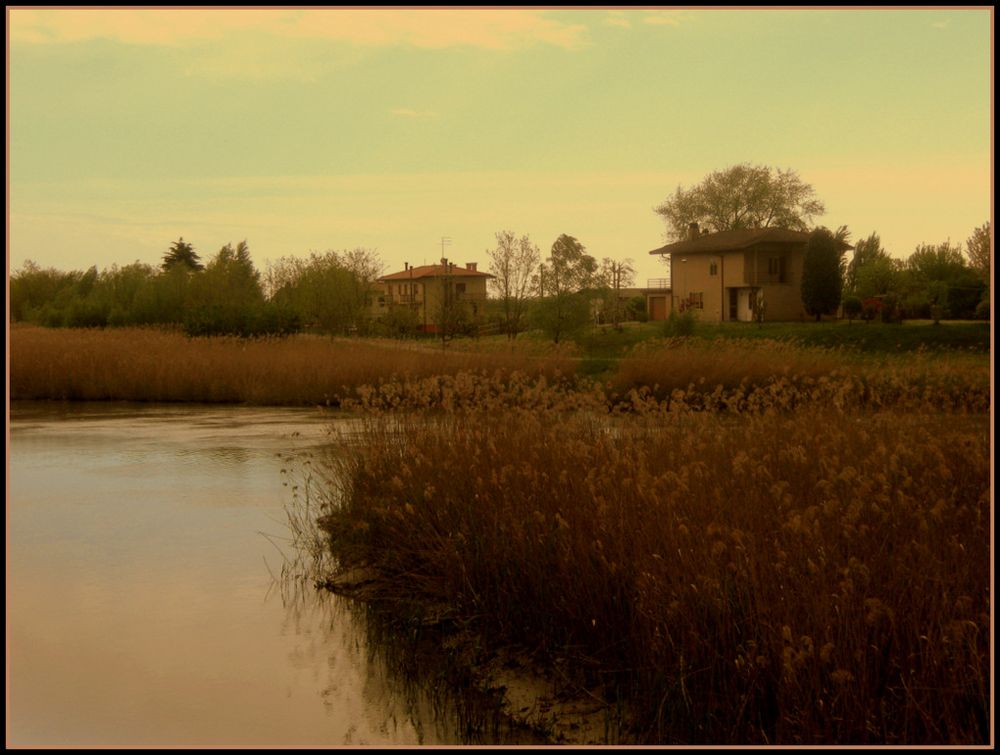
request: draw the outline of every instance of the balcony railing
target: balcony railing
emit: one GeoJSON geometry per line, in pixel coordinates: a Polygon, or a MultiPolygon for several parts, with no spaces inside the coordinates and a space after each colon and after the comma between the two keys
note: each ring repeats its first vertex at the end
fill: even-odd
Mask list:
{"type": "Polygon", "coordinates": [[[647,279],[647,289],[671,289],[671,280],[668,276],[664,278],[651,278],[647,279]]]}
{"type": "Polygon", "coordinates": [[[399,294],[395,295],[385,295],[381,298],[386,306],[390,306],[408,304],[421,304],[423,301],[423,296],[419,294],[399,294]]]}

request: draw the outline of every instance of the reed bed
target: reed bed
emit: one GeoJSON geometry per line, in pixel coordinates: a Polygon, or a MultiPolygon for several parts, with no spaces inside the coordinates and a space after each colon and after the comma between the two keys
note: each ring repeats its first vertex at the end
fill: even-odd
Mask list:
{"type": "Polygon", "coordinates": [[[382,600],[445,606],[456,622],[473,624],[488,645],[514,645],[569,670],[578,686],[627,710],[632,742],[650,744],[982,744],[988,742],[990,713],[990,504],[989,419],[985,414],[941,412],[936,402],[879,412],[804,400],[793,412],[770,406],[744,413],[633,409],[626,417],[562,408],[555,399],[547,409],[482,407],[448,412],[371,414],[355,442],[332,447],[319,466],[319,533],[342,570],[363,570],[374,578],[382,600]]]}
{"type": "Polygon", "coordinates": [[[278,339],[190,338],[176,332],[148,329],[50,329],[19,325],[10,330],[10,398],[25,399],[229,402],[269,405],[337,405],[346,400],[358,400],[370,390],[357,394],[362,385],[378,389],[383,383],[414,385],[426,378],[445,380],[461,373],[476,373],[502,384],[509,378],[558,382],[574,372],[575,362],[558,352],[543,357],[507,349],[481,353],[457,350],[400,348],[396,342],[384,343],[301,335],[278,339]]]}
{"type": "Polygon", "coordinates": [[[832,402],[835,406],[935,406],[942,410],[988,411],[992,400],[989,364],[978,355],[920,350],[906,355],[884,355],[878,359],[840,348],[809,347],[785,341],[717,339],[713,341],[675,338],[644,342],[622,359],[606,386],[611,398],[641,396],[643,403],[654,401],[667,404],[679,397],[688,406],[741,411],[754,407],[775,406],[792,407],[804,401],[832,402]]]}

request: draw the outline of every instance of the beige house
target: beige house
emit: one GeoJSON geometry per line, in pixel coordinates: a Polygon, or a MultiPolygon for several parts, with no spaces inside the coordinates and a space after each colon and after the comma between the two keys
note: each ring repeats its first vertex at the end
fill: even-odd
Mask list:
{"type": "Polygon", "coordinates": [[[653,250],[650,254],[669,255],[671,275],[671,311],[695,310],[700,318],[707,321],[753,321],[755,305],[763,304],[763,318],[769,321],[793,321],[807,318],[801,297],[801,286],[804,255],[810,233],[776,228],[748,229],[700,234],[697,223],[692,223],[687,239],[653,250]]]}
{"type": "Polygon", "coordinates": [[[377,280],[383,289],[374,302],[375,316],[383,316],[393,307],[409,307],[416,316],[419,329],[424,332],[438,332],[441,319],[452,308],[464,308],[473,319],[480,313],[487,297],[487,281],[492,275],[477,270],[477,263],[471,262],[462,267],[443,259],[437,265],[411,266],[407,263],[402,271],[383,276],[377,280]]]}

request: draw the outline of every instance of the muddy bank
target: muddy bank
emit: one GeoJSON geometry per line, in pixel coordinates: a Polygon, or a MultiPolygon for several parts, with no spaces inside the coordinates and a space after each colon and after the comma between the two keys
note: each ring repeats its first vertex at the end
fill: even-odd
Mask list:
{"type": "Polygon", "coordinates": [[[318,582],[317,587],[350,599],[363,606],[379,646],[390,644],[412,682],[428,684],[448,684],[444,692],[463,710],[458,714],[479,731],[467,730],[469,738],[479,744],[505,744],[602,745],[624,743],[623,730],[624,715],[620,707],[606,701],[597,688],[588,689],[573,680],[576,675],[565,658],[542,657],[517,647],[491,645],[487,629],[479,620],[456,617],[448,607],[391,598],[395,590],[363,569],[352,569],[318,582]]]}

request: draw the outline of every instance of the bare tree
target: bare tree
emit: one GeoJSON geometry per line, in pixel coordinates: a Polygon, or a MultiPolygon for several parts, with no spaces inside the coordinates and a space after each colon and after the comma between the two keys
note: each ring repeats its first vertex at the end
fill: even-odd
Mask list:
{"type": "Polygon", "coordinates": [[[613,325],[616,330],[621,330],[621,299],[620,292],[622,288],[626,288],[633,284],[635,272],[632,259],[627,259],[619,262],[605,257],[602,261],[599,277],[603,285],[610,291],[610,307],[613,325]]]}
{"type": "Polygon", "coordinates": [[[523,328],[523,321],[532,285],[532,275],[540,261],[540,250],[530,239],[527,234],[517,238],[513,231],[505,230],[496,233],[496,246],[486,252],[490,262],[490,272],[494,277],[490,282],[490,286],[499,299],[502,307],[504,329],[509,339],[514,339],[523,328]]]}

